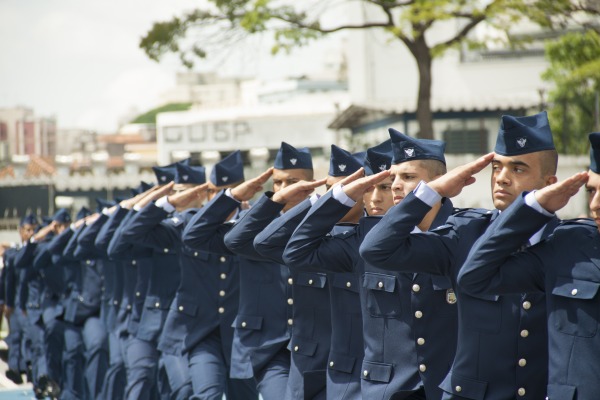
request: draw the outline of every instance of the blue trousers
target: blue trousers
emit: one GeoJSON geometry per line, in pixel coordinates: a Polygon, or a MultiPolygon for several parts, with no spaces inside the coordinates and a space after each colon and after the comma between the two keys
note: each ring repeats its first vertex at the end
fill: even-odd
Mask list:
{"type": "Polygon", "coordinates": [[[25,335],[30,343],[30,350],[33,382],[34,386],[39,385],[40,377],[48,375],[48,368],[44,340],[45,332],[40,320],[38,323],[29,323],[27,330],[25,335]]]}
{"type": "Polygon", "coordinates": [[[63,364],[63,382],[61,396],[61,400],[80,400],[85,398],[84,367],[85,362],[84,355],[84,347],[81,327],[76,326],[72,323],[64,322],[64,341],[63,364]]]}
{"type": "Polygon", "coordinates": [[[104,380],[102,390],[102,398],[106,400],[120,400],[124,398],[126,382],[126,373],[124,360],[121,349],[121,342],[115,333],[109,333],[108,337],[109,351],[109,365],[104,380]]]}
{"type": "Polygon", "coordinates": [[[64,340],[64,335],[65,325],[63,321],[53,319],[45,322],[44,337],[44,348],[48,369],[48,376],[62,388],[63,382],[63,354],[65,341],[64,340]]]}
{"type": "Polygon", "coordinates": [[[103,325],[97,317],[90,317],[85,321],[83,326],[79,326],[69,323],[65,323],[64,338],[65,343],[63,356],[64,368],[63,391],[60,399],[101,399],[101,390],[108,363],[108,356],[106,332],[103,325]]]}
{"type": "Polygon", "coordinates": [[[107,333],[104,325],[98,317],[90,317],[85,322],[83,326],[82,333],[85,350],[85,378],[90,397],[93,399],[100,399],[103,383],[108,366],[108,342],[107,333]]]}
{"type": "Polygon", "coordinates": [[[143,340],[138,339],[134,336],[131,336],[127,344],[126,354],[127,376],[127,385],[125,391],[125,397],[129,400],[153,400],[157,399],[157,389],[156,385],[159,354],[154,344],[143,340]]]}
{"type": "Polygon", "coordinates": [[[162,353],[159,359],[159,375],[158,380],[160,396],[164,400],[186,400],[190,398],[192,394],[192,387],[190,373],[188,366],[188,362],[186,357],[179,355],[173,355],[162,353]]]}
{"type": "Polygon", "coordinates": [[[257,388],[263,399],[264,400],[283,400],[286,392],[290,366],[290,353],[286,347],[282,347],[280,351],[269,361],[265,367],[258,371],[254,371],[254,375],[257,383],[257,388]]]}
{"type": "Polygon", "coordinates": [[[27,363],[29,360],[29,345],[25,335],[25,331],[29,321],[19,308],[15,308],[12,314],[8,320],[9,324],[9,334],[6,339],[6,343],[8,347],[8,363],[9,369],[19,372],[24,372],[27,368],[27,363]]]}
{"type": "Polygon", "coordinates": [[[228,378],[229,360],[224,352],[224,346],[219,331],[216,330],[200,342],[188,355],[189,361],[189,368],[191,376],[193,392],[191,399],[198,400],[222,400],[223,394],[227,394],[227,400],[258,400],[258,394],[254,380],[252,379],[241,380],[228,378]]]}

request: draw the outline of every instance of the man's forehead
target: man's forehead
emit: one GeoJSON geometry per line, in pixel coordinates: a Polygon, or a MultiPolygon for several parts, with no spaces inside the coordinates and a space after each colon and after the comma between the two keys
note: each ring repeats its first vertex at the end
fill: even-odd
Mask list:
{"type": "Polygon", "coordinates": [[[525,164],[530,165],[534,164],[539,163],[540,157],[539,158],[540,152],[534,152],[532,153],[523,154],[521,155],[507,156],[496,154],[495,155],[491,163],[510,164],[525,164]]]}
{"type": "Polygon", "coordinates": [[[411,172],[414,173],[423,172],[427,172],[427,169],[423,165],[423,163],[419,160],[413,160],[397,164],[391,165],[390,171],[392,174],[405,173],[411,172]]]}
{"type": "Polygon", "coordinates": [[[305,179],[308,173],[308,170],[302,169],[285,169],[287,170],[274,169],[272,177],[275,180],[283,180],[296,178],[299,179],[305,179]]]}

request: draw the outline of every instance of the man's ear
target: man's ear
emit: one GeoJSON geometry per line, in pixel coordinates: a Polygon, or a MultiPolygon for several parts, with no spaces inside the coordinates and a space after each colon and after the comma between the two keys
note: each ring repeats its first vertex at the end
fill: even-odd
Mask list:
{"type": "Polygon", "coordinates": [[[557,176],[553,175],[552,175],[545,177],[545,185],[548,186],[553,184],[557,182],[558,180],[557,176]]]}

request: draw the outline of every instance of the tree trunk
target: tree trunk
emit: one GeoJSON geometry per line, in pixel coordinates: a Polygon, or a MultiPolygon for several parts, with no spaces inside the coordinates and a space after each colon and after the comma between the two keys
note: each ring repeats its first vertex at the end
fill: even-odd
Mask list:
{"type": "Polygon", "coordinates": [[[433,139],[433,117],[431,107],[431,98],[432,76],[431,70],[432,64],[432,57],[428,46],[423,36],[414,42],[414,46],[412,50],[418,68],[419,76],[419,85],[417,101],[416,116],[419,127],[417,137],[427,139],[433,139]]]}

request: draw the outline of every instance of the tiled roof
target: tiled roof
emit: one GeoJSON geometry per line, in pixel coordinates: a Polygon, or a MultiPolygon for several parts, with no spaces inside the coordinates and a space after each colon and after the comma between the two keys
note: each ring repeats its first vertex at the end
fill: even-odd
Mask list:
{"type": "MultiPolygon", "coordinates": [[[[54,161],[51,157],[45,157],[34,155],[32,155],[26,169],[25,173],[25,177],[31,177],[52,176],[56,172],[54,161]]],[[[5,179],[9,177],[14,178],[15,176],[14,165],[8,165],[1,169],[0,170],[0,179],[5,179]]]]}

